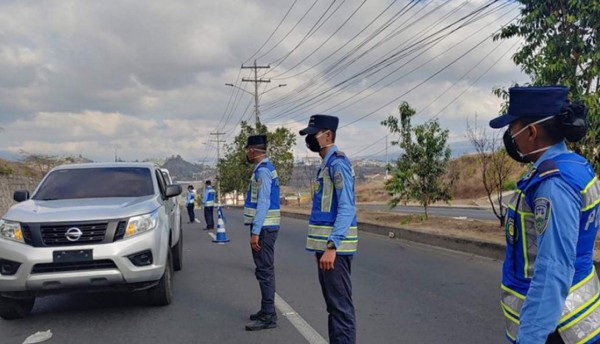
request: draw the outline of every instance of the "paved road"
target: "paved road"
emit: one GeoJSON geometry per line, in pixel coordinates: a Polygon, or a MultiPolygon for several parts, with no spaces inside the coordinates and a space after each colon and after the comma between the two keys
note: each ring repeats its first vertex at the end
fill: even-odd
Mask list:
{"type": "MultiPolygon", "coordinates": [[[[451,217],[464,217],[483,220],[498,220],[491,209],[464,208],[458,207],[429,207],[428,212],[432,215],[451,217]]],[[[361,204],[357,207],[364,209],[400,212],[401,213],[420,214],[424,213],[423,207],[411,206],[399,206],[390,210],[388,206],[382,205],[361,204]]]]}
{"type": "MultiPolygon", "coordinates": [[[[192,224],[185,227],[185,255],[184,270],[176,274],[174,303],[164,308],[145,308],[129,294],[104,293],[52,296],[39,299],[31,315],[26,319],[14,321],[0,320],[0,344],[22,343],[29,334],[51,328],[55,337],[47,343],[142,343],[147,344],[162,343],[307,343],[285,315],[280,314],[278,328],[254,333],[245,332],[243,328],[248,314],[259,309],[259,289],[254,276],[247,229],[241,226],[240,209],[227,209],[227,230],[231,243],[224,245],[214,244],[201,224],[192,224]]],[[[360,252],[353,264],[354,299],[357,310],[359,343],[503,343],[502,317],[498,307],[500,263],[491,260],[409,243],[361,232],[360,252]]],[[[317,280],[314,258],[304,250],[305,221],[285,218],[276,249],[277,293],[322,337],[327,338],[327,316],[317,280]]]]}

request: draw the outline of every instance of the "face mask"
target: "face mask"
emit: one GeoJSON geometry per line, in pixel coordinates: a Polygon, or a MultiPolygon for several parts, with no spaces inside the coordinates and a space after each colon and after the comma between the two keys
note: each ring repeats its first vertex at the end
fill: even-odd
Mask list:
{"type": "Polygon", "coordinates": [[[323,149],[329,147],[333,145],[333,143],[322,147],[321,146],[318,141],[318,138],[325,134],[326,133],[330,131],[328,130],[325,131],[320,133],[316,135],[307,135],[305,141],[309,150],[316,153],[320,152],[323,149]]]}
{"type": "Polygon", "coordinates": [[[514,139],[523,132],[529,127],[543,122],[553,118],[553,116],[550,116],[537,121],[530,124],[524,127],[516,133],[514,135],[510,135],[509,129],[506,130],[503,136],[503,142],[506,150],[510,157],[516,161],[520,163],[525,163],[530,162],[530,159],[526,158],[527,156],[541,152],[549,149],[551,146],[546,147],[524,154],[519,151],[514,139]]]}

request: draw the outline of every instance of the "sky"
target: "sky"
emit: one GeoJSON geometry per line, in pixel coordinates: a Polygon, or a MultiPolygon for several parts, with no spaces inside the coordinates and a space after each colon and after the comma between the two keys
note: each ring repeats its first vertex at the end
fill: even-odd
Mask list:
{"type": "MultiPolygon", "coordinates": [[[[181,0],[117,1],[43,0],[19,1],[3,0],[0,7],[0,157],[18,159],[29,153],[62,156],[82,155],[96,161],[113,161],[116,153],[123,160],[163,159],[176,154],[191,162],[215,163],[216,153],[215,131],[226,144],[233,141],[242,119],[254,123],[254,84],[240,80],[254,78],[253,70],[240,66],[270,66],[257,71],[259,79],[271,81],[259,84],[260,121],[272,129],[283,125],[296,133],[306,125],[311,114],[324,113],[340,117],[336,144],[352,158],[369,158],[384,154],[387,140],[390,154],[399,149],[390,145],[396,138],[379,123],[390,115],[397,115],[398,105],[405,100],[418,111],[412,122],[419,125],[435,118],[450,132],[450,147],[465,147],[467,122],[483,127],[498,113],[502,101],[493,95],[491,89],[529,81],[510,58],[521,44],[518,40],[493,41],[491,35],[519,15],[519,9],[513,1],[500,1],[482,9],[490,1],[322,0],[181,0]]],[[[299,158],[308,155],[303,136],[298,138],[294,153],[299,158]]]]}

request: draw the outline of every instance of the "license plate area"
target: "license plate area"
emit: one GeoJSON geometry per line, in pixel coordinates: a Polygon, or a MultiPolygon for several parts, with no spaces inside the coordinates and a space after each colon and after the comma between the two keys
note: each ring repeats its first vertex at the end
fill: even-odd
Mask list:
{"type": "Polygon", "coordinates": [[[84,250],[69,250],[53,251],[53,263],[57,263],[82,262],[91,261],[93,260],[93,250],[89,249],[84,250]]]}

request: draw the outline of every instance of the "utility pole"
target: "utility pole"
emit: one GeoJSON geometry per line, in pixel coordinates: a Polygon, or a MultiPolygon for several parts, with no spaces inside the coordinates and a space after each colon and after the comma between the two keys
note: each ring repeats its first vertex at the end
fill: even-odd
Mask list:
{"type": "MultiPolygon", "coordinates": [[[[217,146],[217,166],[220,159],[220,144],[226,140],[220,140],[220,136],[226,134],[221,132],[216,132],[214,133],[210,133],[210,135],[216,136],[216,140],[211,140],[212,142],[216,142],[217,146]]],[[[220,207],[221,205],[221,199],[220,180],[220,176],[218,172],[218,167],[217,170],[217,195],[218,193],[217,206],[220,207]]]]}
{"type": "Polygon", "coordinates": [[[388,135],[386,135],[386,146],[385,150],[386,160],[385,175],[385,179],[387,182],[388,178],[388,163],[389,165],[388,158],[388,135]]]}
{"type": "Polygon", "coordinates": [[[259,104],[259,96],[258,87],[259,83],[270,83],[270,79],[258,79],[258,69],[266,69],[270,68],[270,65],[264,66],[258,66],[255,59],[253,66],[246,66],[242,65],[241,69],[254,69],[254,78],[252,79],[242,78],[242,82],[253,82],[255,87],[254,95],[255,101],[255,116],[256,128],[258,128],[260,122],[259,115],[260,117],[259,104]]]}

